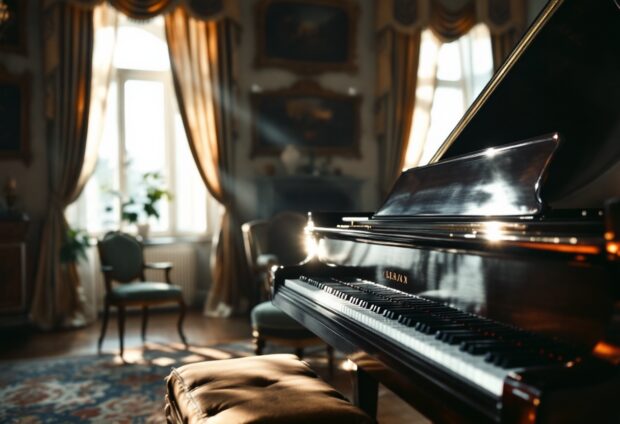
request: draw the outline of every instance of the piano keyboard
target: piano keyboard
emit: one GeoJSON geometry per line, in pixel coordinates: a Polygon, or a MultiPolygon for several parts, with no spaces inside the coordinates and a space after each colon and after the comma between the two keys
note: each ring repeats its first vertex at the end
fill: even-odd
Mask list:
{"type": "Polygon", "coordinates": [[[331,278],[312,278],[303,276],[298,279],[286,279],[283,286],[303,297],[332,310],[414,353],[499,398],[502,394],[504,379],[511,373],[528,367],[549,366],[560,366],[565,362],[578,360],[576,352],[551,340],[449,307],[445,305],[359,279],[346,280],[331,278]]]}

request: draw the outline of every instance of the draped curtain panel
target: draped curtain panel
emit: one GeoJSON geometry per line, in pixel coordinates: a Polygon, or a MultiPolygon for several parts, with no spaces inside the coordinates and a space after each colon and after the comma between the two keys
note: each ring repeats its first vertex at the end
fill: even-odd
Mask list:
{"type": "Polygon", "coordinates": [[[382,92],[378,98],[380,103],[376,109],[383,109],[384,113],[380,113],[376,116],[383,121],[379,125],[380,158],[381,162],[379,178],[379,186],[381,190],[381,195],[385,196],[400,173],[403,167],[412,123],[415,101],[421,34],[419,30],[412,33],[401,33],[388,28],[382,35],[380,57],[385,53],[387,62],[381,71],[377,73],[378,83],[382,92]]]}
{"type": "Polygon", "coordinates": [[[93,9],[93,27],[94,41],[92,57],[91,94],[88,127],[87,142],[84,161],[77,186],[79,190],[75,192],[71,202],[77,200],[83,188],[95,170],[97,162],[100,142],[103,135],[105,113],[106,115],[108,93],[109,89],[117,33],[118,15],[117,11],[105,3],[103,3],[93,9]]]}
{"type": "Polygon", "coordinates": [[[233,110],[236,68],[235,55],[237,28],[230,18],[207,22],[195,19],[183,8],[178,8],[166,17],[166,32],[171,60],[174,83],[184,124],[194,158],[203,179],[210,192],[225,208],[220,233],[213,250],[214,258],[212,265],[212,284],[205,307],[205,314],[213,316],[225,316],[245,310],[248,304],[247,295],[250,291],[247,285],[250,280],[244,256],[237,207],[233,166],[234,127],[233,110]]]}
{"type": "Polygon", "coordinates": [[[93,11],[69,4],[60,2],[48,5],[44,3],[43,16],[45,26],[43,51],[44,77],[46,100],[49,205],[42,232],[40,250],[31,313],[34,322],[42,328],[80,325],[84,323],[80,298],[80,287],[75,264],[60,264],[60,249],[68,227],[64,215],[64,209],[81,189],[78,183],[84,161],[90,100],[90,90],[93,43],[93,11]]]}
{"type": "Polygon", "coordinates": [[[426,28],[430,28],[437,37],[444,42],[450,42],[465,34],[476,24],[482,22],[488,26],[491,35],[494,63],[494,68],[498,69],[524,32],[526,24],[526,2],[519,0],[376,0],[375,5],[375,26],[378,50],[377,56],[376,103],[375,107],[377,139],[381,145],[379,186],[384,196],[400,173],[407,149],[412,118],[402,115],[415,110],[415,95],[417,72],[419,58],[407,58],[407,55],[420,55],[420,33],[426,28]],[[403,94],[402,89],[413,89],[414,94],[403,94]]]}

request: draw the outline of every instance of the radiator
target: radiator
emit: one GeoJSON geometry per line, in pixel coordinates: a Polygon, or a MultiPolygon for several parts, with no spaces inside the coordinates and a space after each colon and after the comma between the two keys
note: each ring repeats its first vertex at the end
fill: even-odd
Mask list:
{"type": "MultiPolygon", "coordinates": [[[[168,244],[146,247],[144,251],[146,262],[171,262],[173,266],[170,276],[172,283],[181,286],[185,302],[189,305],[193,304],[195,300],[197,267],[196,248],[193,244],[168,244]]],[[[151,270],[146,270],[145,274],[145,278],[150,281],[163,281],[164,275],[163,271],[151,270]]]]}

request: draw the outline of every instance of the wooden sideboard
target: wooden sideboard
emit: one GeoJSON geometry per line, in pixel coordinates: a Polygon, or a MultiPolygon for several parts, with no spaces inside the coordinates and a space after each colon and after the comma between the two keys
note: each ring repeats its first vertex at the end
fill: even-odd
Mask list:
{"type": "Polygon", "coordinates": [[[26,239],[30,221],[25,217],[20,217],[15,219],[0,219],[0,327],[26,324],[28,320],[28,283],[27,276],[27,246],[26,239]]]}

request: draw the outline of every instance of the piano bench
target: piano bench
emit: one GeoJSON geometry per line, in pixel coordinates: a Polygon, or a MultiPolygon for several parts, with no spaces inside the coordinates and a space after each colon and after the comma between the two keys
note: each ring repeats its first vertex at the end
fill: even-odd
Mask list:
{"type": "Polygon", "coordinates": [[[165,411],[168,423],[208,423],[213,424],[224,423],[228,424],[243,423],[300,423],[336,422],[340,424],[355,423],[374,423],[375,421],[362,411],[347,401],[339,392],[323,381],[302,361],[290,354],[274,354],[269,355],[212,361],[189,364],[173,370],[167,378],[167,387],[165,411]]]}

